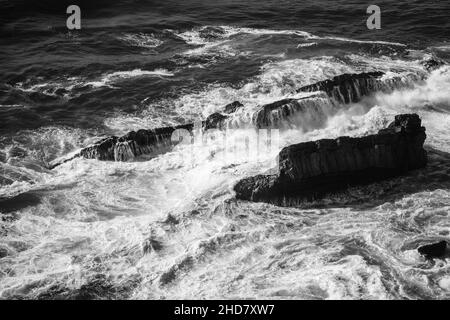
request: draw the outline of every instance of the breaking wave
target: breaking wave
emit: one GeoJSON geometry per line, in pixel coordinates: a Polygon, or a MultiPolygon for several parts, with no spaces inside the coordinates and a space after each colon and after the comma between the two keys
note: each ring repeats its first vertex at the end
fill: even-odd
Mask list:
{"type": "Polygon", "coordinates": [[[157,38],[156,38],[154,34],[139,33],[135,34],[131,33],[127,33],[120,37],[119,38],[119,39],[132,46],[150,49],[156,48],[160,46],[165,42],[161,40],[157,38]]]}
{"type": "MultiPolygon", "coordinates": [[[[111,116],[103,120],[109,131],[118,134],[135,129],[150,128],[202,119],[236,100],[244,105],[229,121],[230,128],[248,126],[264,105],[291,98],[284,112],[272,112],[266,119],[268,124],[282,127],[279,149],[289,144],[319,139],[372,134],[385,127],[399,112],[418,112],[427,130],[428,167],[424,171],[348,191],[299,208],[279,208],[271,205],[236,201],[232,189],[240,178],[272,171],[278,148],[253,157],[243,146],[228,158],[223,143],[219,140],[197,145],[181,145],[162,155],[133,162],[104,162],[95,160],[75,159],[52,170],[45,169],[49,161],[75,151],[102,137],[106,132],[65,127],[46,127],[35,130],[22,130],[0,137],[0,284],[0,298],[129,298],[152,299],[205,298],[388,299],[449,298],[448,261],[426,262],[415,250],[417,243],[449,237],[450,175],[450,71],[447,65],[427,74],[417,59],[349,52],[345,55],[305,57],[277,51],[275,60],[261,62],[257,74],[237,83],[219,81],[146,100],[143,111],[111,116]],[[357,101],[343,104],[344,99],[315,92],[297,93],[298,88],[342,74],[385,71],[377,90],[357,101]]],[[[173,34],[190,46],[182,58],[210,54],[221,63],[238,51],[235,46],[241,37],[270,36],[290,37],[294,48],[302,41],[315,41],[301,46],[303,50],[315,49],[322,41],[354,42],[403,47],[400,43],[376,42],[317,36],[301,31],[207,26],[173,34]]],[[[80,77],[50,81],[38,78],[15,84],[17,90],[61,96],[81,87],[97,88],[118,85],[123,81],[138,81],[143,77],[177,78],[183,71],[132,69],[105,73],[95,78],[80,77]]],[[[162,45],[157,35],[143,33],[128,33],[119,38],[130,46],[152,49],[162,45]]]]}
{"type": "Polygon", "coordinates": [[[61,78],[50,81],[44,81],[44,79],[40,77],[22,82],[17,83],[11,88],[27,93],[37,93],[52,97],[62,97],[68,99],[79,97],[84,91],[84,89],[89,88],[114,87],[114,85],[127,80],[140,77],[157,77],[162,78],[173,77],[175,74],[165,69],[156,69],[152,71],[137,69],[128,71],[119,71],[105,74],[98,79],[89,79],[81,77],[73,77],[61,78]]]}
{"type": "Polygon", "coordinates": [[[132,78],[139,77],[153,76],[154,77],[170,77],[174,76],[174,74],[165,69],[158,69],[151,71],[143,70],[139,69],[135,69],[130,71],[123,71],[115,72],[108,74],[104,75],[100,80],[96,81],[86,82],[85,84],[93,87],[97,87],[108,86],[115,83],[132,78]]]}

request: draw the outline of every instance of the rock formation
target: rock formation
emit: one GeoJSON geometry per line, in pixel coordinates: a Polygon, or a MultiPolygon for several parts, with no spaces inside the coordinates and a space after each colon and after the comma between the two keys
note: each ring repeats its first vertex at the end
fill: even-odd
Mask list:
{"type": "Polygon", "coordinates": [[[235,112],[239,109],[243,107],[244,105],[238,101],[236,101],[229,104],[224,107],[224,113],[229,114],[231,114],[235,112]]]}
{"type": "MultiPolygon", "coordinates": [[[[150,130],[141,129],[137,131],[132,131],[120,137],[112,136],[102,139],[87,147],[82,149],[81,151],[70,157],[61,159],[56,159],[47,166],[52,169],[61,164],[78,157],[82,157],[88,159],[95,159],[105,161],[129,161],[142,155],[155,153],[162,148],[166,147],[170,147],[179,143],[179,140],[173,140],[172,134],[179,129],[186,130],[191,133],[194,129],[194,124],[187,124],[178,126],[158,128],[150,130]]],[[[236,111],[244,105],[236,101],[224,107],[223,113],[215,113],[209,116],[206,120],[202,122],[202,130],[223,128],[225,121],[231,113],[236,111]]]]}
{"type": "Polygon", "coordinates": [[[297,90],[297,92],[309,92],[322,91],[331,97],[342,103],[347,103],[356,102],[361,99],[361,97],[365,96],[381,88],[379,79],[385,74],[382,72],[366,72],[368,73],[350,74],[344,74],[336,76],[331,79],[329,79],[305,86],[297,90]]]}
{"type": "Polygon", "coordinates": [[[380,130],[377,134],[358,138],[342,137],[335,139],[326,139],[292,145],[285,148],[279,153],[279,174],[265,176],[261,175],[240,180],[234,188],[238,199],[270,203],[283,206],[293,205],[302,201],[322,196],[327,193],[342,190],[349,186],[369,183],[375,181],[400,175],[410,170],[422,168],[427,164],[427,155],[423,147],[426,137],[425,128],[421,126],[421,120],[417,114],[406,114],[396,116],[394,121],[386,129],[380,130]]]}
{"type": "Polygon", "coordinates": [[[310,125],[319,124],[325,121],[329,115],[335,112],[338,105],[358,102],[364,97],[379,91],[384,92],[389,92],[396,88],[407,87],[422,77],[420,75],[412,74],[401,76],[395,76],[385,77],[384,72],[365,72],[356,74],[344,74],[322,81],[299,88],[296,92],[318,92],[314,95],[295,99],[294,98],[277,101],[263,106],[254,114],[253,123],[257,128],[279,128],[279,129],[295,127],[306,122],[304,119],[311,121],[310,125]]]}
{"type": "Polygon", "coordinates": [[[422,246],[418,248],[418,252],[422,255],[426,257],[427,259],[438,258],[442,257],[445,255],[447,247],[447,242],[445,241],[440,241],[440,242],[422,246]]]}
{"type": "MultiPolygon", "coordinates": [[[[316,128],[322,126],[330,115],[334,113],[337,105],[344,103],[358,102],[362,97],[377,91],[384,91],[407,84],[406,79],[396,77],[383,80],[384,72],[366,72],[357,74],[343,74],[336,77],[299,88],[297,92],[319,92],[310,96],[296,99],[286,99],[262,106],[253,116],[252,123],[256,128],[278,128],[278,129],[303,127],[316,128]]],[[[162,147],[171,147],[180,141],[172,141],[172,134],[179,128],[190,132],[194,131],[194,124],[183,125],[146,130],[132,131],[121,137],[113,136],[105,138],[83,149],[73,156],[57,159],[50,163],[47,167],[52,168],[78,157],[110,161],[128,161],[142,155],[155,153],[162,147]]],[[[237,110],[243,107],[240,102],[236,101],[225,106],[223,110],[212,114],[201,122],[202,130],[217,129],[223,129],[227,126],[227,122],[237,110]]]]}
{"type": "Polygon", "coordinates": [[[275,128],[280,129],[300,127],[302,124],[313,127],[317,125],[323,124],[336,106],[327,96],[318,94],[313,96],[296,99],[286,99],[278,101],[262,106],[253,116],[252,120],[255,127],[259,129],[266,128],[275,128]]]}

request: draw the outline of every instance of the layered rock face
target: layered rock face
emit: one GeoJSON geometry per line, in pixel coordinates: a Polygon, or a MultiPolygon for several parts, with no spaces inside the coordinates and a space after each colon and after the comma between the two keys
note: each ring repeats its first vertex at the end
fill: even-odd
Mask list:
{"type": "Polygon", "coordinates": [[[296,92],[319,92],[315,95],[296,99],[286,99],[274,102],[263,106],[254,114],[253,123],[257,128],[290,128],[305,124],[309,120],[311,125],[323,123],[329,115],[335,113],[337,104],[346,104],[358,102],[364,97],[379,91],[384,92],[389,92],[397,88],[407,87],[416,81],[420,79],[420,76],[412,74],[404,77],[384,77],[384,72],[366,72],[355,74],[343,74],[332,78],[299,88],[296,92]]]}
{"type": "MultiPolygon", "coordinates": [[[[178,139],[174,139],[173,135],[176,130],[184,130],[192,134],[194,128],[194,124],[187,124],[178,126],[158,128],[150,130],[141,129],[137,131],[132,131],[120,137],[114,136],[105,138],[83,149],[78,153],[69,158],[62,159],[58,159],[48,165],[50,169],[78,157],[82,157],[88,159],[95,159],[105,161],[129,161],[142,155],[146,155],[158,152],[161,148],[174,146],[181,141],[178,139]]],[[[202,121],[202,130],[215,129],[221,129],[231,114],[243,106],[241,103],[236,101],[224,107],[223,113],[215,113],[211,115],[204,121],[202,121]]]]}
{"type": "Polygon", "coordinates": [[[169,146],[176,143],[171,138],[175,130],[180,129],[188,130],[190,133],[193,129],[193,125],[191,124],[172,127],[159,128],[152,130],[142,130],[130,132],[123,136],[119,137],[114,136],[106,138],[88,147],[81,150],[79,155],[85,158],[90,159],[117,161],[127,161],[144,154],[149,154],[164,146],[169,146]]]}
{"type": "Polygon", "coordinates": [[[354,185],[364,184],[383,179],[400,175],[410,170],[422,168],[427,164],[427,155],[423,147],[426,137],[425,128],[421,126],[421,120],[417,114],[397,115],[387,129],[380,130],[377,134],[359,138],[343,137],[302,143],[286,147],[279,153],[279,173],[275,175],[253,177],[244,179],[237,183],[234,189],[238,199],[260,202],[266,202],[283,206],[293,205],[302,201],[319,197],[331,192],[341,190],[354,185]]]}
{"type": "Polygon", "coordinates": [[[343,74],[324,81],[321,81],[301,88],[296,91],[301,92],[309,92],[322,91],[327,93],[327,95],[342,103],[346,103],[357,102],[360,98],[373,92],[379,89],[380,85],[379,79],[385,74],[382,72],[367,72],[369,73],[351,74],[343,74]]]}
{"type": "Polygon", "coordinates": [[[278,129],[293,128],[308,126],[313,127],[323,124],[336,106],[326,95],[315,95],[314,96],[297,99],[286,99],[262,106],[260,110],[254,114],[252,121],[256,128],[276,128],[278,129]]]}

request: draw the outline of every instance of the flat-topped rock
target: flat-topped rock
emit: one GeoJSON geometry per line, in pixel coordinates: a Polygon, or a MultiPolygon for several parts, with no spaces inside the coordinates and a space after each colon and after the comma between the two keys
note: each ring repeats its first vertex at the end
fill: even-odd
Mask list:
{"type": "Polygon", "coordinates": [[[381,130],[376,134],[358,138],[342,137],[335,139],[325,139],[297,144],[286,147],[279,154],[279,173],[274,175],[250,177],[239,181],[234,189],[238,199],[271,203],[279,205],[286,205],[321,196],[331,192],[342,190],[350,186],[363,184],[400,175],[410,170],[422,168],[427,164],[427,155],[423,147],[426,137],[425,128],[421,126],[421,120],[417,114],[397,115],[394,121],[385,129],[381,130]]]}

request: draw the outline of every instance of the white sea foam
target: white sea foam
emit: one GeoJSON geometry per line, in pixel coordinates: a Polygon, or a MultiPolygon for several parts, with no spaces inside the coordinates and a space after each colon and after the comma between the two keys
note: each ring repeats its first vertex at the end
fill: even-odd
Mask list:
{"type": "MultiPolygon", "coordinates": [[[[448,175],[448,159],[442,157],[443,168],[432,161],[428,170],[382,184],[352,189],[343,198],[365,199],[364,203],[334,208],[325,201],[320,208],[280,208],[268,205],[234,201],[232,187],[240,178],[263,173],[273,168],[276,151],[261,155],[258,160],[248,157],[245,148],[237,150],[236,157],[228,159],[221,156],[225,151],[219,140],[201,146],[178,146],[172,151],[151,160],[123,163],[76,159],[50,171],[29,173],[31,179],[0,190],[5,195],[29,191],[36,192],[39,204],[18,209],[19,219],[9,223],[0,220],[1,231],[0,246],[7,255],[0,265],[0,298],[38,297],[42,294],[57,295],[72,294],[82,286],[85,293],[109,297],[152,299],[167,298],[249,298],[356,299],[448,297],[448,275],[446,262],[431,269],[420,269],[425,261],[405,246],[412,237],[448,232],[449,224],[450,193],[441,184],[448,175]],[[378,204],[373,198],[385,192],[394,192],[395,198],[378,204]],[[402,189],[415,184],[416,189],[405,193],[402,189]],[[151,240],[159,242],[160,246],[146,246],[151,240]]],[[[448,67],[433,72],[427,80],[413,87],[371,97],[331,115],[323,125],[309,130],[288,130],[282,133],[280,148],[291,143],[343,135],[358,136],[376,132],[392,120],[394,114],[405,111],[420,113],[427,128],[427,143],[448,152],[450,123],[447,111],[449,75],[448,67]],[[438,113],[428,106],[443,108],[438,113]]],[[[165,121],[172,121],[175,117],[196,118],[219,110],[227,103],[238,100],[245,104],[244,112],[250,113],[262,104],[294,95],[294,88],[343,73],[365,71],[370,67],[364,56],[353,56],[351,66],[335,58],[296,59],[266,64],[260,74],[237,88],[216,84],[201,91],[162,102],[174,116],[166,116],[165,121]]],[[[60,155],[66,143],[74,148],[87,143],[82,131],[77,139],[59,144],[58,137],[63,141],[78,134],[65,127],[43,145],[58,146],[51,154],[60,155]]],[[[109,119],[112,128],[128,131],[133,123],[141,129],[140,117],[127,117],[109,119]]],[[[381,58],[374,63],[402,72],[415,72],[415,68],[388,58],[381,58]]],[[[159,117],[151,105],[143,117],[149,121],[159,117]]],[[[50,133],[35,135],[51,137],[50,133]]]]}
{"type": "Polygon", "coordinates": [[[295,91],[302,86],[330,78],[339,74],[363,72],[381,70],[386,72],[385,79],[399,77],[403,81],[412,83],[416,77],[420,78],[426,74],[419,61],[408,61],[394,60],[388,57],[372,58],[362,55],[351,55],[347,56],[353,63],[349,65],[338,59],[328,56],[309,59],[296,59],[271,62],[262,66],[260,74],[238,88],[219,84],[213,84],[200,91],[184,95],[176,99],[166,99],[151,103],[146,111],[139,115],[121,115],[106,119],[105,124],[109,127],[121,133],[134,129],[156,127],[196,121],[203,119],[214,112],[221,111],[226,104],[235,101],[239,101],[245,105],[245,109],[239,115],[248,118],[262,105],[286,98],[296,97],[295,91]],[[164,106],[164,110],[159,112],[160,106],[164,106]]]}
{"type": "Polygon", "coordinates": [[[187,44],[196,45],[204,45],[220,39],[228,39],[234,36],[243,34],[254,35],[294,35],[302,37],[311,37],[312,35],[308,32],[297,30],[283,30],[263,29],[239,27],[227,26],[205,26],[179,33],[172,31],[176,36],[184,40],[187,44]]]}
{"type": "Polygon", "coordinates": [[[139,33],[133,34],[135,33],[127,33],[118,38],[123,41],[132,46],[150,49],[156,48],[160,46],[165,42],[161,40],[157,38],[156,38],[154,34],[139,33]]]}
{"type": "MultiPolygon", "coordinates": [[[[431,199],[450,199],[448,192],[427,194],[427,198],[413,197],[378,208],[357,210],[349,208],[333,209],[284,209],[261,204],[225,203],[225,199],[232,197],[231,187],[241,177],[260,173],[271,168],[271,161],[254,162],[243,154],[241,160],[234,158],[232,163],[224,163],[220,155],[222,146],[213,143],[196,150],[194,162],[186,156],[190,154],[182,147],[150,161],[129,163],[113,163],[79,159],[58,167],[47,182],[54,190],[42,194],[39,206],[21,209],[21,217],[0,243],[10,253],[0,268],[2,272],[13,266],[15,273],[2,276],[0,296],[6,298],[17,294],[28,297],[35,297],[47,292],[47,287],[60,288],[60,292],[69,294],[82,285],[88,289],[99,274],[105,275],[105,291],[110,284],[112,292],[128,292],[132,298],[152,299],[161,298],[234,298],[361,299],[396,298],[400,296],[388,286],[395,286],[397,270],[407,268],[419,271],[413,264],[420,262],[420,257],[410,258],[407,267],[390,256],[390,251],[401,245],[407,235],[400,233],[392,234],[395,227],[387,217],[398,210],[434,210],[431,199]],[[161,243],[162,248],[145,253],[143,249],[149,238],[161,243]],[[394,277],[386,280],[386,271],[394,277]],[[170,212],[172,218],[165,222],[170,212]],[[373,261],[383,261],[381,266],[373,261]],[[70,182],[75,184],[63,189],[70,182]]],[[[365,112],[349,112],[346,117],[350,126],[342,126],[342,119],[328,122],[327,127],[303,134],[293,131],[282,137],[284,143],[334,136],[336,127],[342,128],[338,134],[354,135],[375,130],[392,116],[379,107],[365,112]]],[[[426,283],[410,273],[403,273],[402,282],[426,283]]],[[[446,274],[438,276],[437,283],[443,295],[447,289],[446,274]]],[[[266,154],[267,161],[274,155],[266,154]]]]}
{"type": "Polygon", "coordinates": [[[301,48],[315,46],[317,45],[317,42],[309,42],[305,43],[301,43],[297,45],[297,48],[301,48]]]}
{"type": "Polygon", "coordinates": [[[261,105],[295,95],[295,90],[303,85],[309,84],[317,81],[324,80],[339,74],[357,72],[357,70],[331,57],[321,57],[313,59],[298,59],[269,63],[262,66],[260,74],[238,88],[216,84],[210,85],[203,90],[182,96],[176,99],[166,99],[149,105],[148,110],[138,116],[121,115],[106,119],[105,124],[111,128],[122,133],[130,129],[149,128],[153,124],[157,126],[165,124],[174,124],[180,122],[198,121],[217,111],[221,111],[226,104],[238,100],[246,106],[242,116],[250,115],[261,105]],[[164,110],[159,114],[158,104],[164,106],[164,110]]]}
{"type": "Polygon", "coordinates": [[[82,79],[78,77],[72,77],[74,78],[60,79],[49,81],[45,81],[41,78],[16,83],[13,87],[18,90],[28,93],[38,92],[45,95],[55,97],[61,96],[66,98],[73,97],[71,91],[75,88],[82,87],[83,83],[82,79]]]}
{"type": "MultiPolygon", "coordinates": [[[[234,37],[245,36],[283,35],[297,36],[305,40],[318,40],[316,41],[328,40],[366,44],[376,44],[392,46],[406,47],[406,45],[401,43],[382,41],[360,40],[341,37],[329,36],[318,36],[302,30],[284,30],[262,29],[241,27],[223,26],[208,26],[198,27],[188,31],[180,32],[169,30],[175,35],[183,40],[188,44],[193,45],[201,46],[203,47],[187,51],[185,54],[192,55],[199,55],[207,53],[212,49],[220,48],[224,44],[228,44],[234,37]]],[[[302,43],[298,44],[297,48],[302,47],[307,47],[317,45],[317,42],[311,42],[307,43],[302,43]]]]}
{"type": "Polygon", "coordinates": [[[112,87],[115,83],[129,79],[140,77],[171,77],[176,74],[165,69],[156,69],[152,71],[148,70],[134,69],[127,71],[118,71],[105,74],[98,79],[91,79],[80,77],[73,77],[61,78],[49,81],[44,81],[41,77],[24,82],[19,82],[14,85],[14,88],[21,91],[30,93],[37,92],[50,96],[57,97],[73,98],[78,96],[82,93],[74,93],[74,89],[79,89],[87,87],[99,88],[104,87],[112,87]]]}
{"type": "Polygon", "coordinates": [[[450,52],[450,45],[441,45],[443,46],[438,46],[433,47],[431,48],[435,49],[446,52],[450,52]]]}
{"type": "Polygon", "coordinates": [[[313,35],[311,35],[311,34],[307,36],[307,39],[312,40],[331,40],[344,42],[348,42],[366,44],[375,44],[388,45],[395,46],[406,47],[407,45],[401,43],[395,42],[382,41],[362,40],[352,39],[343,37],[325,36],[324,37],[313,35]]]}
{"type": "Polygon", "coordinates": [[[175,74],[165,69],[158,69],[151,71],[143,70],[139,69],[135,69],[130,71],[119,71],[107,74],[103,76],[100,80],[87,82],[85,84],[96,88],[98,87],[109,86],[117,82],[132,78],[141,77],[151,76],[156,77],[171,77],[175,74]]]}
{"type": "Polygon", "coordinates": [[[170,30],[173,34],[183,40],[190,45],[200,46],[200,47],[188,50],[182,53],[186,56],[198,56],[209,57],[210,61],[207,65],[215,64],[219,58],[220,59],[241,56],[247,56],[252,53],[248,50],[243,50],[234,46],[233,40],[242,36],[256,37],[266,35],[288,35],[297,36],[303,38],[309,36],[309,33],[296,30],[281,30],[261,29],[226,26],[205,26],[182,32],[178,32],[170,30]]]}

